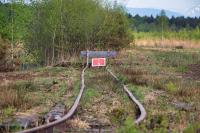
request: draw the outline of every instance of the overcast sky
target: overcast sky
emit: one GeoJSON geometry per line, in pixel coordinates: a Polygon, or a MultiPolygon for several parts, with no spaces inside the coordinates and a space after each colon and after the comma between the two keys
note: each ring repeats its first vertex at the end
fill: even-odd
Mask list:
{"type": "MultiPolygon", "coordinates": [[[[126,7],[141,8],[153,8],[169,10],[173,11],[186,15],[196,14],[200,14],[200,0],[116,0],[119,2],[123,3],[126,7]]],[[[113,1],[115,0],[111,0],[113,1]]]]}

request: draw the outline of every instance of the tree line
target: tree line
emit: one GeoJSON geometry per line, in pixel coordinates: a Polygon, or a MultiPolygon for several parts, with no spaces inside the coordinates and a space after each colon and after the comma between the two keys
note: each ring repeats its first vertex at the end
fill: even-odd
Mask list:
{"type": "Polygon", "coordinates": [[[161,27],[161,23],[164,22],[164,27],[165,25],[166,30],[171,31],[179,31],[183,29],[189,30],[193,30],[200,27],[200,17],[183,17],[185,16],[174,17],[172,16],[171,18],[167,17],[165,12],[166,11],[162,10],[159,15],[155,16],[157,17],[149,16],[141,16],[137,15],[133,16],[131,14],[127,14],[127,15],[130,20],[131,24],[131,28],[136,31],[141,32],[149,32],[160,31],[161,27]]]}
{"type": "Polygon", "coordinates": [[[112,49],[119,50],[119,49],[127,46],[133,39],[133,35],[136,37],[148,36],[165,38],[168,37],[177,37],[181,39],[192,39],[190,38],[200,39],[199,29],[200,25],[200,18],[194,18],[176,17],[168,18],[163,9],[158,17],[148,16],[141,17],[140,15],[132,16],[126,13],[123,7],[116,3],[112,4],[105,0],[33,0],[28,4],[23,0],[10,0],[7,4],[4,0],[0,0],[0,55],[2,55],[0,59],[0,70],[2,65],[5,66],[14,66],[18,64],[29,64],[52,65],[70,58],[74,54],[78,55],[81,50],[92,49],[104,49],[102,50],[112,49]]]}
{"type": "Polygon", "coordinates": [[[9,55],[12,60],[17,59],[24,63],[38,63],[42,65],[52,65],[59,61],[63,61],[69,58],[74,54],[79,54],[80,50],[93,49],[119,49],[128,45],[131,39],[129,24],[126,14],[122,6],[118,5],[117,3],[113,4],[106,1],[98,0],[35,0],[28,4],[23,0],[13,0],[7,3],[1,2],[0,5],[0,36],[9,43],[8,44],[7,48],[10,49],[9,55]],[[19,48],[19,44],[23,52],[17,53],[14,52],[16,48],[19,48]]]}
{"type": "Polygon", "coordinates": [[[164,10],[161,10],[160,14],[155,17],[151,16],[150,17],[146,16],[140,17],[142,16],[137,15],[133,16],[129,14],[127,14],[128,17],[130,22],[130,26],[133,32],[135,40],[136,39],[161,39],[159,40],[168,39],[188,40],[200,40],[200,18],[194,17],[195,18],[189,17],[184,17],[182,16],[178,17],[174,17],[168,18],[164,10]]]}

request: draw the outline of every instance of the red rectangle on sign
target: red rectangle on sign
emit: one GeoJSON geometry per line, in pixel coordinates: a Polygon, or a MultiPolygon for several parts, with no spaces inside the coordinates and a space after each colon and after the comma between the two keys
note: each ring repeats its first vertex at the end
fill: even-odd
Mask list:
{"type": "Polygon", "coordinates": [[[92,58],[92,67],[105,66],[106,66],[106,58],[92,58]]]}

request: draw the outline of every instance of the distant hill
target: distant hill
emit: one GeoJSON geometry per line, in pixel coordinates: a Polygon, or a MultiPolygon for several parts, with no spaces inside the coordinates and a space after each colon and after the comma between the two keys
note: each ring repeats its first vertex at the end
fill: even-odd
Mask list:
{"type": "Polygon", "coordinates": [[[200,4],[198,5],[196,5],[188,10],[187,9],[186,15],[193,17],[200,17],[200,4]]]}
{"type": "MultiPolygon", "coordinates": [[[[127,8],[127,12],[134,16],[138,14],[138,15],[143,16],[151,16],[151,15],[155,17],[160,14],[161,10],[162,9],[147,8],[127,8]]],[[[182,14],[175,12],[167,10],[165,10],[167,16],[171,18],[172,16],[176,17],[180,16],[184,16],[182,14]]]]}

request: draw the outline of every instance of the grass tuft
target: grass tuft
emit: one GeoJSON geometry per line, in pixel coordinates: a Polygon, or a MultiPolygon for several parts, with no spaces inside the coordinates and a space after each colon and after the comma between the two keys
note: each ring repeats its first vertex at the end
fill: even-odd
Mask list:
{"type": "Polygon", "coordinates": [[[26,108],[28,107],[30,102],[28,98],[27,96],[26,98],[26,93],[29,91],[34,91],[36,90],[36,86],[30,81],[26,82],[18,82],[15,84],[11,84],[7,86],[0,86],[0,92],[1,90],[0,97],[0,107],[8,107],[12,106],[17,108],[21,108],[25,107],[26,108]]]}

